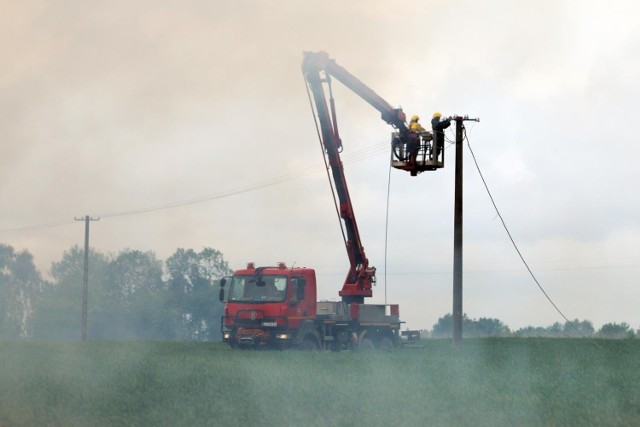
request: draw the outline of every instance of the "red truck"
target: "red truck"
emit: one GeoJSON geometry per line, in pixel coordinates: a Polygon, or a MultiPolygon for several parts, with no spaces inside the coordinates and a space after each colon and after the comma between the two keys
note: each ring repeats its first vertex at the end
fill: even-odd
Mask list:
{"type": "Polygon", "coordinates": [[[314,269],[301,267],[289,268],[282,262],[276,266],[258,267],[250,262],[245,269],[236,271],[232,276],[221,279],[220,301],[225,301],[225,285],[229,285],[223,317],[221,322],[223,341],[234,347],[258,347],[340,350],[359,348],[372,348],[389,349],[401,344],[403,336],[409,341],[415,341],[420,335],[414,331],[400,331],[399,307],[395,304],[365,304],[364,299],[372,296],[372,287],[375,283],[375,267],[370,266],[361,241],[340,155],[343,148],[337,126],[337,120],[331,86],[333,76],[379,111],[383,120],[395,128],[391,140],[391,165],[395,168],[407,171],[413,176],[425,171],[440,169],[444,166],[444,155],[434,156],[432,135],[428,132],[418,133],[410,131],[406,123],[406,116],[401,108],[394,108],[372,90],[339,65],[324,52],[305,52],[302,67],[306,82],[314,100],[314,116],[319,124],[326,166],[331,170],[331,188],[337,198],[336,209],[339,217],[350,267],[340,292],[341,301],[317,301],[316,275],[314,269]],[[325,86],[330,94],[329,104],[326,99],[325,86]]]}
{"type": "Polygon", "coordinates": [[[245,269],[238,270],[229,278],[223,278],[220,284],[229,286],[223,321],[223,340],[233,347],[299,348],[309,350],[324,349],[338,351],[357,347],[372,348],[392,348],[400,343],[400,324],[398,305],[377,305],[327,301],[316,302],[316,278],[314,269],[301,267],[287,268],[283,262],[271,267],[257,267],[250,262],[245,269]]]}

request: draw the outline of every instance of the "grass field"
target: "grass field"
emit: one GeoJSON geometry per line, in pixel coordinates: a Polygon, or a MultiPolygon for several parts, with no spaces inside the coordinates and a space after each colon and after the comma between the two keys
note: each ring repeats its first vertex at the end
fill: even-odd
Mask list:
{"type": "Polygon", "coordinates": [[[461,348],[452,348],[449,340],[427,340],[424,348],[377,352],[308,353],[297,352],[234,351],[219,343],[123,342],[50,343],[0,343],[0,426],[118,426],[122,425],[179,426],[428,426],[534,426],[549,425],[640,426],[640,340],[592,341],[581,339],[502,339],[466,340],[461,348]]]}

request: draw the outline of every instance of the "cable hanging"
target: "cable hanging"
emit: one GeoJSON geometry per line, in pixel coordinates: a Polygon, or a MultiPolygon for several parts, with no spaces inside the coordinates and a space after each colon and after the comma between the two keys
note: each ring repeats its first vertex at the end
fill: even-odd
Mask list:
{"type": "MultiPolygon", "coordinates": [[[[384,298],[385,306],[387,303],[387,263],[388,241],[389,210],[390,198],[391,173],[392,167],[390,161],[389,166],[388,178],[387,195],[386,205],[385,226],[385,230],[384,253],[384,298]]],[[[391,158],[393,158],[393,151],[391,154],[391,158]]]]}
{"type": "Polygon", "coordinates": [[[597,344],[576,327],[573,324],[554,302],[547,293],[538,280],[523,256],[511,234],[498,208],[482,173],[474,153],[472,149],[466,132],[466,128],[463,127],[464,134],[464,138],[467,142],[467,146],[470,152],[477,170],[492,204],[514,248],[527,270],[539,289],[548,301],[566,322],[577,332],[582,336],[591,340],[598,348],[603,348],[597,344]]]}
{"type": "Polygon", "coordinates": [[[310,106],[313,117],[316,130],[321,150],[327,176],[331,190],[335,209],[340,227],[341,232],[345,246],[347,245],[347,238],[345,233],[344,226],[341,220],[338,203],[336,199],[336,192],[330,174],[330,167],[327,161],[327,156],[325,155],[325,151],[318,123],[318,121],[309,89],[309,85],[305,75],[304,71],[302,72],[309,101],[310,106]]]}

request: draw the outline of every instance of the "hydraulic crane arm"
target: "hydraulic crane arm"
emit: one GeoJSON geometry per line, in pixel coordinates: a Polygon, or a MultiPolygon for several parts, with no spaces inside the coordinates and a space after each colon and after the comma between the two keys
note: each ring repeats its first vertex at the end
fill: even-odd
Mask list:
{"type": "Polygon", "coordinates": [[[346,232],[346,247],[350,263],[350,268],[340,293],[344,301],[362,303],[365,297],[372,297],[372,286],[375,281],[375,268],[370,266],[364,250],[358,229],[340,155],[342,144],[338,133],[333,96],[328,105],[323,83],[327,86],[331,95],[331,77],[335,78],[362,98],[379,111],[383,120],[395,128],[401,137],[411,134],[405,122],[406,118],[401,108],[394,108],[371,89],[339,65],[324,52],[305,52],[302,67],[306,81],[314,99],[315,107],[321,129],[322,143],[329,162],[335,188],[339,201],[339,214],[343,221],[346,232]]]}
{"type": "Polygon", "coordinates": [[[319,74],[324,72],[326,80],[332,76],[363,99],[381,113],[381,118],[387,123],[394,127],[403,136],[409,134],[409,130],[406,124],[406,115],[401,108],[394,108],[374,91],[341,66],[325,52],[304,52],[303,70],[307,76],[308,73],[319,74]]]}

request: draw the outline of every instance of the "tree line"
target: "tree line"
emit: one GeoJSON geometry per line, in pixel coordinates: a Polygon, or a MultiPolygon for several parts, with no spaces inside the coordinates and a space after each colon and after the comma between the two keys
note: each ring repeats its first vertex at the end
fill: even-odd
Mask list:
{"type": "MultiPolygon", "coordinates": [[[[198,252],[191,249],[178,248],[166,261],[159,260],[153,252],[125,249],[116,254],[105,254],[90,248],[87,339],[219,340],[223,304],[218,301],[219,278],[233,273],[220,251],[207,247],[198,252]]],[[[11,246],[0,243],[0,340],[32,339],[37,340],[79,340],[81,335],[82,288],[84,272],[84,250],[75,245],[65,252],[60,260],[52,263],[49,273],[50,279],[45,279],[35,267],[32,256],[27,250],[17,251],[11,246]]],[[[590,321],[577,319],[544,327],[529,326],[513,331],[500,320],[491,318],[472,319],[463,314],[463,337],[561,337],[636,338],[640,331],[635,331],[626,323],[607,323],[596,331],[590,321]]],[[[436,338],[452,338],[453,315],[447,314],[437,320],[430,331],[422,331],[424,336],[436,338]]]]}
{"type": "MultiPolygon", "coordinates": [[[[220,250],[205,248],[198,252],[191,249],[178,248],[166,261],[159,260],[153,252],[125,249],[116,254],[105,254],[90,248],[89,255],[87,339],[101,339],[220,340],[220,320],[224,308],[218,299],[219,286],[218,279],[232,273],[220,250]]],[[[32,256],[27,250],[17,251],[9,245],[0,244],[0,339],[7,340],[27,339],[40,340],[78,340],[81,336],[82,289],[84,274],[84,250],[75,245],[65,252],[60,260],[52,263],[49,273],[50,279],[45,279],[35,267],[32,256]]]]}
{"type": "MultiPolygon", "coordinates": [[[[580,338],[633,339],[640,336],[640,330],[634,331],[628,323],[606,323],[600,329],[596,331],[591,321],[583,320],[564,321],[564,324],[558,322],[546,327],[527,326],[513,331],[499,319],[489,318],[469,319],[465,313],[463,319],[463,337],[544,337],[559,338],[563,337],[580,338]]],[[[433,325],[431,331],[423,331],[423,336],[429,336],[433,338],[452,338],[453,316],[449,313],[438,319],[437,323],[433,325]]]]}

